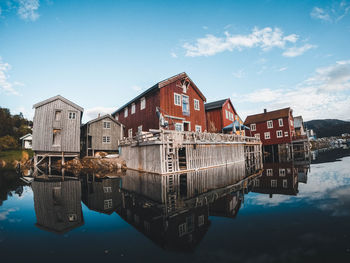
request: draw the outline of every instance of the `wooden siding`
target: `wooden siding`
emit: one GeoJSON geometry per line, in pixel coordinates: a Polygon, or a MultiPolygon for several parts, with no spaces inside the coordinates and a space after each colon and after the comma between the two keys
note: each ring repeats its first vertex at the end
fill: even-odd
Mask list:
{"type": "Polygon", "coordinates": [[[33,151],[54,152],[69,152],[80,153],[80,134],[81,116],[81,112],[75,108],[59,99],[43,105],[35,109],[35,113],[33,123],[33,151]],[[61,147],[53,146],[53,129],[61,129],[61,147]],[[55,121],[55,110],[62,110],[60,122],[55,121]],[[76,119],[69,119],[68,116],[69,112],[76,112],[76,119]]]}
{"type": "Polygon", "coordinates": [[[219,108],[215,109],[206,111],[207,130],[208,132],[219,133],[220,133],[223,127],[223,117],[221,108],[219,108]]]}
{"type": "Polygon", "coordinates": [[[131,103],[128,107],[128,116],[124,119],[124,108],[115,114],[119,115],[118,116],[118,121],[123,124],[125,128],[124,132],[125,136],[128,136],[128,130],[131,129],[133,130],[133,135],[136,135],[139,126],[142,125],[143,131],[147,131],[150,129],[159,129],[159,120],[156,114],[156,107],[160,105],[159,89],[155,91],[145,95],[146,101],[146,105],[145,109],[141,110],[140,106],[141,102],[141,99],[135,101],[135,113],[131,115],[131,103]]]}
{"type": "Polygon", "coordinates": [[[190,84],[188,88],[186,93],[184,93],[179,81],[174,82],[169,84],[160,89],[160,105],[161,109],[165,111],[167,115],[177,117],[183,119],[173,119],[169,120],[170,130],[176,129],[172,123],[181,123],[184,121],[190,122],[190,131],[195,131],[195,125],[200,125],[203,132],[207,129],[206,124],[206,118],[205,114],[204,101],[194,88],[190,84]],[[182,106],[178,106],[174,104],[174,93],[188,96],[189,98],[190,113],[189,116],[184,115],[182,111],[182,106]],[[200,110],[194,110],[194,99],[199,100],[200,110]]]}

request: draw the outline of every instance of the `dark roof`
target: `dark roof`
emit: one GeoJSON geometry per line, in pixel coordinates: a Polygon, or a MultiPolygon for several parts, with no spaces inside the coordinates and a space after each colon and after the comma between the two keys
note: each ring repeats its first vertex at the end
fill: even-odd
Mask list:
{"type": "Polygon", "coordinates": [[[123,125],[109,114],[107,114],[96,118],[89,121],[82,126],[84,126],[88,124],[90,124],[101,120],[107,118],[111,119],[112,121],[120,125],[123,125]]]}
{"type": "Polygon", "coordinates": [[[84,111],[84,109],[76,104],[65,98],[60,95],[59,95],[52,97],[43,101],[33,105],[33,108],[37,108],[46,104],[52,102],[56,100],[60,100],[68,104],[73,107],[82,112],[84,111]]]}
{"type": "Polygon", "coordinates": [[[192,86],[197,92],[204,101],[206,101],[206,99],[205,97],[198,88],[195,84],[188,76],[185,72],[181,72],[183,73],[178,74],[166,79],[159,82],[154,85],[136,97],[131,100],[127,103],[120,107],[115,111],[111,114],[114,115],[118,112],[119,112],[132,103],[143,97],[147,94],[157,90],[179,79],[186,78],[188,78],[191,83],[192,86]]]}
{"type": "Polygon", "coordinates": [[[220,108],[224,105],[223,104],[229,99],[224,99],[220,100],[208,103],[205,104],[205,110],[210,110],[220,108]]]}
{"type": "Polygon", "coordinates": [[[244,123],[245,125],[253,123],[257,123],[266,121],[280,118],[289,116],[290,111],[292,111],[290,107],[282,109],[281,109],[264,113],[257,114],[248,116],[247,117],[244,123]]]}

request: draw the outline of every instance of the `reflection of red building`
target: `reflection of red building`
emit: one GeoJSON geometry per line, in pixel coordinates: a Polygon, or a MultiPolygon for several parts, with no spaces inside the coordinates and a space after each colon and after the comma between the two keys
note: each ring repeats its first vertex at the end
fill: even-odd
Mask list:
{"type": "Polygon", "coordinates": [[[251,136],[259,137],[264,145],[287,144],[292,143],[292,138],[295,134],[292,110],[291,108],[287,108],[268,112],[264,109],[264,113],[247,116],[244,124],[250,128],[251,136]]]}
{"type": "Polygon", "coordinates": [[[216,216],[223,217],[234,218],[236,217],[241,206],[243,195],[243,193],[241,198],[240,193],[241,192],[236,192],[232,194],[228,194],[214,201],[214,203],[210,204],[210,216],[216,216]]]}
{"type": "Polygon", "coordinates": [[[169,125],[169,129],[173,130],[196,131],[205,131],[206,127],[204,103],[206,99],[199,89],[186,73],[181,73],[156,84],[115,111],[112,115],[124,125],[129,136],[134,135],[139,131],[147,131],[150,129],[159,129],[159,119],[156,113],[158,107],[162,115],[169,125]]]}

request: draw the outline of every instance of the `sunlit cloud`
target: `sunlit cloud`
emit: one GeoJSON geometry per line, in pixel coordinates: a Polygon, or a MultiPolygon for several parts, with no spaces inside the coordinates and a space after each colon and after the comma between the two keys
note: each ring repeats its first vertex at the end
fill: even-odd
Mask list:
{"type": "Polygon", "coordinates": [[[21,94],[14,88],[17,86],[24,86],[24,84],[16,81],[14,82],[12,82],[8,79],[10,78],[8,73],[11,69],[11,65],[7,63],[2,61],[1,56],[0,58],[0,93],[2,93],[6,95],[13,95],[18,96],[21,94]]]}
{"type": "Polygon", "coordinates": [[[343,1],[339,2],[335,2],[330,6],[324,7],[326,8],[314,7],[309,15],[314,19],[322,20],[322,21],[330,23],[335,23],[343,19],[349,13],[350,9],[350,3],[349,5],[346,1],[343,1]]]}
{"type": "Polygon", "coordinates": [[[294,57],[299,56],[303,54],[307,51],[313,48],[314,48],[318,47],[316,45],[306,44],[300,47],[291,47],[287,49],[287,50],[283,52],[283,56],[288,57],[294,57]]]}

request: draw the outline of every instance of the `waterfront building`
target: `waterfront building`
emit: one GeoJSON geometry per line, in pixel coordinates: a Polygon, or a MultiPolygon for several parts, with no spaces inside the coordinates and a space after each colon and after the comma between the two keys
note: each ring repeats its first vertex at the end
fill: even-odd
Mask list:
{"type": "Polygon", "coordinates": [[[25,135],[20,138],[22,148],[25,149],[32,149],[32,134],[29,133],[25,135]]]}

